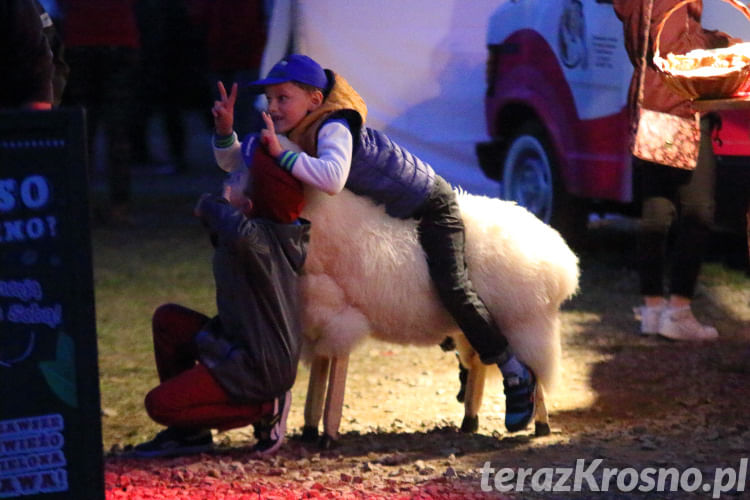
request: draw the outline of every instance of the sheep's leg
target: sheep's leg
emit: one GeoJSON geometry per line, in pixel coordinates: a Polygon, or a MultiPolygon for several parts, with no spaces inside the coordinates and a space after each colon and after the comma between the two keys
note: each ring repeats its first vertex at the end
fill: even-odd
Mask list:
{"type": "Polygon", "coordinates": [[[482,363],[475,356],[472,360],[471,365],[467,367],[468,371],[464,404],[465,412],[460,431],[467,433],[475,433],[478,429],[478,413],[481,407],[486,375],[486,366],[482,363]]]}
{"type": "Polygon", "coordinates": [[[318,426],[323,413],[324,398],[326,390],[330,364],[330,359],[322,356],[314,356],[310,369],[310,374],[304,412],[304,425],[303,429],[302,440],[306,442],[315,442],[318,438],[318,426]]]}
{"type": "Polygon", "coordinates": [[[536,407],[535,420],[535,436],[545,436],[551,434],[551,429],[549,423],[549,418],[544,397],[544,391],[541,384],[537,384],[535,394],[536,407]]]}
{"type": "Polygon", "coordinates": [[[324,415],[324,434],[321,441],[321,447],[326,448],[330,448],[339,436],[339,430],[342,414],[349,355],[338,357],[334,357],[331,361],[331,368],[329,378],[328,389],[326,397],[324,415]]]}

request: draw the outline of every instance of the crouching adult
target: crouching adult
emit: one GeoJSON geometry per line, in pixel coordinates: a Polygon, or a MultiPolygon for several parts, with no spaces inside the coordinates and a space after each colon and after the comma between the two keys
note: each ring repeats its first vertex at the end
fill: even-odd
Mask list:
{"type": "Polygon", "coordinates": [[[253,167],[233,173],[221,196],[203,195],[194,210],[207,228],[214,248],[213,270],[216,287],[217,316],[210,318],[199,312],[174,304],[160,305],[153,317],[153,336],[156,365],[161,383],[146,395],[145,408],[153,420],[167,427],[152,439],[135,447],[135,454],[146,458],[206,451],[213,446],[212,428],[222,431],[254,424],[257,440],[253,450],[260,455],[268,455],[276,451],[283,441],[300,351],[301,333],[299,310],[298,278],[306,256],[310,226],[308,221],[298,218],[304,203],[302,184],[276,166],[271,158],[259,151],[250,155],[253,167]]]}

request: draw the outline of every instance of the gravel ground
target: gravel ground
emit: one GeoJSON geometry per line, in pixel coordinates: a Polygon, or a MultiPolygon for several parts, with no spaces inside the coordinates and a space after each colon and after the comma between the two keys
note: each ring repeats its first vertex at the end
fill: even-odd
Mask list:
{"type": "Polygon", "coordinates": [[[303,367],[294,390],[287,443],[275,457],[265,461],[253,459],[246,450],[254,441],[249,427],[217,435],[220,445],[215,453],[165,460],[133,460],[114,449],[106,459],[107,498],[599,498],[750,498],[742,481],[742,460],[750,456],[750,400],[747,389],[750,376],[750,288],[721,278],[721,270],[702,280],[695,306],[697,316],[718,326],[721,340],[707,344],[678,343],[638,335],[631,309],[637,302],[637,277],[626,260],[632,248],[616,234],[614,239],[582,252],[582,290],[563,310],[563,379],[558,390],[549,397],[551,436],[535,437],[531,430],[510,435],[503,428],[504,403],[499,372],[488,380],[477,434],[462,434],[458,430],[464,411],[455,396],[459,386],[455,356],[438,349],[386,344],[368,339],[351,357],[341,436],[335,447],[326,451],[299,441],[308,371],[303,367]],[[638,475],[632,487],[648,488],[647,470],[672,467],[683,484],[677,491],[629,491],[630,468],[638,475]],[[511,468],[514,478],[497,484],[517,484],[523,469],[531,470],[520,491],[497,492],[494,473],[482,475],[482,467],[511,468]],[[560,469],[580,466],[591,472],[592,481],[583,480],[578,491],[572,478],[564,485],[573,491],[543,492],[562,478],[560,469]],[[615,469],[607,491],[599,491],[606,468],[615,469]]]}

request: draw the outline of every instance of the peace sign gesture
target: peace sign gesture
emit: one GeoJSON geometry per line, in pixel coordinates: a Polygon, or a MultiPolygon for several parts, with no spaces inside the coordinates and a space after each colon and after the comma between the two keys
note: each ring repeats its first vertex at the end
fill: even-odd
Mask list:
{"type": "Polygon", "coordinates": [[[265,111],[261,114],[265,124],[265,128],[261,130],[260,135],[261,142],[266,148],[270,155],[275,158],[279,156],[283,151],[275,131],[275,127],[270,115],[265,111]]]}
{"type": "Polygon", "coordinates": [[[233,83],[229,96],[222,82],[218,80],[217,84],[220,97],[220,100],[215,101],[211,111],[214,118],[215,130],[216,134],[220,136],[227,136],[233,134],[233,125],[234,107],[237,98],[238,84],[233,83]]]}

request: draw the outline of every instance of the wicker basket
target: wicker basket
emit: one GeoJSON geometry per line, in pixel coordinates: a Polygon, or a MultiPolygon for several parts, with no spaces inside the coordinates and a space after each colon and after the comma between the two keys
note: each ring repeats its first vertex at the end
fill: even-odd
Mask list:
{"type": "MultiPolygon", "coordinates": [[[[661,33],[668,18],[678,9],[697,0],[682,0],[669,10],[659,23],[655,40],[654,62],[665,83],[674,91],[690,100],[697,99],[712,99],[729,97],[745,86],[750,76],[750,63],[719,75],[703,76],[687,75],[671,71],[669,61],[661,57],[659,49],[661,33]]],[[[723,0],[740,10],[750,21],[750,9],[738,0],[723,0]]]]}

